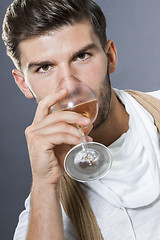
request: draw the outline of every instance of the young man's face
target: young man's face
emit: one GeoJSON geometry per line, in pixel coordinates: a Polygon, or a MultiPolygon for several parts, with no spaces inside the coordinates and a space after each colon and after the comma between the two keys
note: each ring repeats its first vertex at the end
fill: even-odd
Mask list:
{"type": "Polygon", "coordinates": [[[72,26],[64,26],[58,30],[52,31],[48,34],[22,41],[19,46],[20,54],[20,58],[22,69],[22,74],[17,69],[13,74],[20,88],[27,97],[32,97],[32,93],[38,101],[44,98],[54,90],[58,82],[68,81],[68,79],[77,79],[88,84],[96,93],[99,99],[101,94],[102,89],[104,89],[103,85],[108,81],[107,76],[107,68],[108,62],[107,55],[100,43],[99,39],[95,34],[91,26],[87,21],[83,21],[72,26]]]}

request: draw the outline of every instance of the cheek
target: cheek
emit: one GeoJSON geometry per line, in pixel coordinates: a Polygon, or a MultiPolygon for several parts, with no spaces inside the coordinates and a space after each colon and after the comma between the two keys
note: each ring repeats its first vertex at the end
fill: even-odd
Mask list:
{"type": "Polygon", "coordinates": [[[98,62],[96,63],[98,64],[95,64],[94,68],[92,68],[89,75],[90,75],[90,77],[89,81],[90,85],[96,93],[97,95],[99,92],[99,88],[100,90],[101,85],[104,81],[106,79],[107,67],[107,61],[100,61],[98,62]]]}
{"type": "Polygon", "coordinates": [[[31,79],[33,78],[28,78],[27,83],[31,91],[36,99],[40,100],[44,98],[49,94],[51,93],[54,87],[53,85],[52,87],[51,81],[47,81],[47,79],[45,79],[45,81],[37,78],[31,79]]]}

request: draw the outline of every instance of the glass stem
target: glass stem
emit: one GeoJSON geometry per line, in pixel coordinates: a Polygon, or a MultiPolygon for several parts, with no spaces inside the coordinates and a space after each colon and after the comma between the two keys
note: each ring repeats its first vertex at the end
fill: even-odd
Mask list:
{"type": "Polygon", "coordinates": [[[85,152],[87,152],[88,149],[87,144],[86,138],[83,130],[82,127],[81,128],[78,124],[77,127],[79,134],[82,145],[82,150],[85,152]]]}

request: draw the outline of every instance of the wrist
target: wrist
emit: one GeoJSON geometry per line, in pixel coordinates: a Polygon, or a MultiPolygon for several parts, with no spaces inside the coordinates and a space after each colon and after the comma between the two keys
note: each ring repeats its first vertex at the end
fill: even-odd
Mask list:
{"type": "Polygon", "coordinates": [[[31,194],[34,192],[39,194],[37,195],[46,195],[47,193],[49,194],[50,192],[54,193],[58,196],[59,196],[60,184],[59,182],[55,184],[46,182],[45,181],[41,181],[37,179],[36,180],[34,179],[32,183],[31,194]]]}

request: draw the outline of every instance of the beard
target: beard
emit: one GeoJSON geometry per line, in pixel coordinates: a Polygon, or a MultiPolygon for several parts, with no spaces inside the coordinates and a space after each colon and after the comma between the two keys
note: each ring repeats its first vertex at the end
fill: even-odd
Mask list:
{"type": "Polygon", "coordinates": [[[99,105],[99,109],[97,117],[93,125],[94,130],[95,129],[97,128],[105,122],[108,117],[108,115],[110,111],[111,93],[111,86],[109,72],[108,70],[109,68],[108,66],[106,76],[102,83],[100,87],[99,94],[97,97],[98,99],[99,105]]]}

